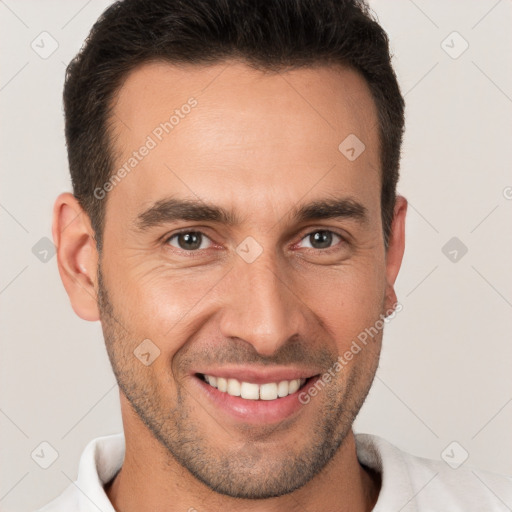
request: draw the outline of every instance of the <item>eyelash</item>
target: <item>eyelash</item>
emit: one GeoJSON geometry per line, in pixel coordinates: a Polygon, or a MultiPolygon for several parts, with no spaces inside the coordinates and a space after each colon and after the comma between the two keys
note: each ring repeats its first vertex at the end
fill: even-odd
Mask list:
{"type": "MultiPolygon", "coordinates": [[[[339,249],[339,244],[344,245],[348,243],[347,238],[335,231],[328,229],[321,229],[317,228],[305,234],[300,240],[301,243],[306,238],[318,232],[325,232],[330,233],[340,238],[339,242],[333,246],[325,249],[305,248],[313,251],[328,254],[331,252],[339,249]]],[[[169,245],[170,240],[183,234],[199,234],[214,243],[210,238],[210,237],[203,232],[198,230],[185,229],[172,234],[172,235],[164,237],[164,245],[169,245]]],[[[186,253],[189,257],[193,257],[199,253],[208,249],[185,250],[172,246],[174,249],[182,253],[186,253]]]]}

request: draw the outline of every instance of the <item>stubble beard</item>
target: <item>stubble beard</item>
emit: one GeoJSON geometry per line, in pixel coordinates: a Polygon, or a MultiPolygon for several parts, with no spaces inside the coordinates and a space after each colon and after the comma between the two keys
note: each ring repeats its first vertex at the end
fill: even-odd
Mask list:
{"type": "MultiPolygon", "coordinates": [[[[100,264],[98,270],[98,301],[102,326],[107,352],[120,389],[133,409],[154,437],[166,450],[170,458],[170,465],[177,462],[197,479],[214,492],[239,499],[264,499],[286,495],[305,485],[327,465],[340,448],[369,392],[378,363],[378,353],[370,368],[355,368],[345,383],[339,378],[323,390],[326,405],[321,414],[316,415],[316,424],[307,435],[307,443],[299,442],[299,449],[279,453],[274,449],[267,451],[259,429],[244,428],[245,442],[241,442],[239,435],[234,440],[232,449],[222,450],[212,445],[208,437],[208,428],[199,424],[193,417],[194,409],[198,404],[183,385],[169,373],[169,386],[176,385],[176,397],[175,404],[166,403],[160,391],[161,386],[151,371],[151,367],[145,367],[132,353],[141,340],[133,340],[117,320],[122,318],[114,308],[104,283],[100,264]]],[[[290,428],[290,436],[298,435],[290,428]]],[[[272,432],[266,433],[270,439],[272,432]]]]}

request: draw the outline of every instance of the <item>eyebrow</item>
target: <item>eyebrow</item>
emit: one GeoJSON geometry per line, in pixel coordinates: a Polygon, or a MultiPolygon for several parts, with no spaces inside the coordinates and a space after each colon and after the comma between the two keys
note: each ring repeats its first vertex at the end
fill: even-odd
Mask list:
{"type": "Polygon", "coordinates": [[[207,221],[220,223],[230,225],[235,225],[241,223],[241,219],[234,213],[216,205],[208,204],[200,200],[170,198],[166,198],[156,202],[137,216],[135,223],[139,230],[144,230],[175,221],[183,220],[188,221],[207,221]]]}
{"type": "MultiPolygon", "coordinates": [[[[209,204],[201,200],[170,198],[157,201],[137,216],[135,224],[139,230],[146,230],[176,221],[215,222],[232,226],[241,224],[244,220],[238,213],[213,204],[209,204]]],[[[366,207],[354,199],[350,198],[327,198],[329,199],[316,200],[306,204],[297,206],[290,211],[285,216],[298,223],[312,220],[341,219],[353,219],[361,223],[366,223],[368,219],[366,207]]]]}
{"type": "Polygon", "coordinates": [[[304,205],[298,207],[292,210],[290,217],[298,222],[327,219],[353,219],[361,223],[366,223],[368,219],[367,209],[359,202],[351,198],[335,198],[331,199],[316,200],[304,205]]]}

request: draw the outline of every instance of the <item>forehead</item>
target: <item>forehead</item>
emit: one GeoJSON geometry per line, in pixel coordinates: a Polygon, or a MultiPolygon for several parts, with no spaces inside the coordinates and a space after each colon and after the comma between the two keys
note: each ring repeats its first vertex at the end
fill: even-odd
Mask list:
{"type": "Polygon", "coordinates": [[[115,152],[115,171],[122,168],[126,170],[110,192],[106,210],[116,209],[133,218],[142,208],[169,195],[200,198],[251,210],[251,201],[260,206],[282,204],[284,209],[296,205],[298,198],[308,195],[313,199],[327,193],[365,197],[367,202],[380,204],[379,146],[376,108],[365,81],[357,72],[347,68],[321,66],[277,72],[255,70],[240,62],[229,61],[207,66],[191,65],[178,66],[160,62],[145,64],[129,74],[115,98],[111,123],[115,152]],[[360,157],[351,161],[338,147],[347,137],[351,143],[361,141],[365,148],[360,157]]]}

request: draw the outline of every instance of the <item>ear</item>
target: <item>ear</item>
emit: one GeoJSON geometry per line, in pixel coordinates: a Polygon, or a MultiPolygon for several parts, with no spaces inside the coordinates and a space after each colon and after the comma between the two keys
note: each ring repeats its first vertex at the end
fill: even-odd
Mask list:
{"type": "Polygon", "coordinates": [[[394,285],[400,268],[405,248],[405,223],[407,208],[407,200],[402,196],[397,196],[395,203],[393,218],[389,240],[386,256],[386,277],[387,281],[386,290],[386,310],[391,310],[398,300],[394,289],[394,285]]]}
{"type": "Polygon", "coordinates": [[[73,309],[78,316],[85,320],[96,321],[100,318],[97,300],[97,285],[96,281],[98,260],[98,255],[94,233],[88,216],[82,208],[76,198],[70,193],[63,193],[56,199],[53,212],[53,225],[52,230],[54,242],[57,248],[57,257],[58,267],[62,282],[70,299],[73,309]]]}

